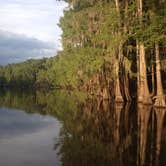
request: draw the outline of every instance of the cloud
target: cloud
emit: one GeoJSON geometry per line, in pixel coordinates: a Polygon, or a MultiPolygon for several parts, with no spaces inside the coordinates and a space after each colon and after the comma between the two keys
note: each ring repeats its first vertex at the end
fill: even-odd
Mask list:
{"type": "Polygon", "coordinates": [[[0,10],[0,24],[1,30],[9,31],[15,33],[22,34],[26,34],[26,36],[38,38],[40,40],[55,42],[59,42],[60,37],[61,33],[62,33],[60,28],[57,25],[61,16],[63,16],[63,10],[67,5],[68,4],[63,1],[51,0],[27,0],[29,1],[21,0],[0,0],[1,7],[0,10]]]}
{"type": "Polygon", "coordinates": [[[50,0],[30,0],[26,1],[22,0],[0,0],[1,7],[0,8],[0,64],[5,65],[8,63],[19,62],[31,58],[39,58],[51,56],[55,55],[56,51],[62,49],[61,42],[60,42],[62,30],[57,25],[61,16],[63,16],[63,10],[68,5],[64,1],[50,0]]]}
{"type": "Polygon", "coordinates": [[[1,65],[5,65],[9,63],[14,63],[23,61],[29,59],[35,59],[44,57],[48,57],[53,56],[56,54],[57,48],[53,43],[45,42],[39,40],[35,38],[30,38],[24,35],[20,35],[9,32],[4,31],[0,31],[0,63],[1,65]]]}

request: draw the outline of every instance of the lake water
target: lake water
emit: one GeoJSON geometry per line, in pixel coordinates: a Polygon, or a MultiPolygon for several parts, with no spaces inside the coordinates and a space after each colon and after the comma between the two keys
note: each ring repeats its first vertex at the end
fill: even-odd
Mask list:
{"type": "Polygon", "coordinates": [[[60,161],[57,155],[57,151],[53,150],[56,139],[59,135],[60,124],[58,120],[49,116],[45,116],[37,114],[28,114],[22,110],[14,109],[16,108],[11,108],[1,107],[0,110],[0,166],[7,166],[44,166],[49,165],[51,166],[60,165],[60,161]]]}
{"type": "Polygon", "coordinates": [[[37,91],[33,92],[25,91],[4,91],[6,90],[0,92],[0,166],[61,166],[111,166],[142,166],[146,165],[153,166],[166,166],[166,160],[165,156],[166,152],[166,117],[165,115],[166,109],[155,109],[150,106],[133,103],[121,104],[117,104],[106,101],[103,101],[99,98],[97,98],[86,100],[86,95],[76,92],[57,91],[43,92],[37,91]]]}

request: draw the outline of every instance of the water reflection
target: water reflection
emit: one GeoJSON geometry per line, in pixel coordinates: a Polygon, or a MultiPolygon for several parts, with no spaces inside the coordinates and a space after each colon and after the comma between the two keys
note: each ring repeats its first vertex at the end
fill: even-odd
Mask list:
{"type": "Polygon", "coordinates": [[[0,165],[5,166],[41,166],[50,165],[48,166],[60,165],[60,157],[56,154],[58,153],[58,149],[55,151],[53,148],[55,142],[55,138],[58,137],[61,124],[56,119],[49,116],[45,116],[38,114],[35,104],[34,100],[30,100],[33,95],[29,95],[31,96],[20,94],[20,95],[9,92],[7,92],[0,97],[0,165]],[[20,108],[26,108],[28,112],[33,110],[34,114],[28,114],[20,108]],[[26,101],[29,101],[28,105],[27,105],[26,101]]]}
{"type": "MultiPolygon", "coordinates": [[[[150,106],[133,103],[122,104],[118,103],[112,103],[106,100],[104,101],[100,98],[96,98],[87,100],[86,95],[79,92],[56,91],[44,92],[38,91],[34,92],[16,93],[9,91],[2,94],[0,98],[0,107],[4,106],[10,108],[15,108],[24,110],[28,113],[38,113],[42,115],[50,115],[57,118],[62,124],[58,138],[54,143],[54,150],[59,150],[59,158],[62,160],[60,165],[67,166],[105,166],[109,165],[120,166],[142,166],[146,165],[153,166],[159,166],[166,165],[165,152],[166,154],[166,132],[165,109],[155,109],[150,106]]],[[[36,126],[36,120],[33,122],[30,118],[25,119],[25,127],[27,121],[31,121],[34,128],[33,130],[26,129],[26,132],[33,132],[48,125],[49,123],[38,120],[36,126]]],[[[4,134],[1,129],[4,127],[0,127],[0,132],[4,134]]],[[[0,126],[3,126],[1,122],[0,126]]],[[[2,119],[4,119],[2,115],[2,119]]]]}
{"type": "Polygon", "coordinates": [[[148,154],[147,150],[146,152],[148,131],[150,116],[152,108],[151,106],[147,105],[138,104],[138,121],[137,119],[138,125],[138,135],[137,152],[138,150],[137,155],[138,155],[137,160],[137,165],[143,166],[144,164],[145,166],[146,160],[145,162],[146,156],[147,152],[148,154]]]}
{"type": "Polygon", "coordinates": [[[98,165],[106,165],[129,166],[138,165],[136,166],[153,165],[157,166],[161,165],[165,165],[166,160],[163,158],[166,149],[165,142],[166,142],[166,138],[161,136],[166,130],[164,123],[165,117],[165,109],[154,109],[150,106],[146,105],[138,105],[135,103],[128,103],[124,105],[119,103],[110,103],[107,101],[102,101],[97,99],[95,100],[91,100],[87,102],[77,116],[71,121],[72,125],[68,126],[64,126],[69,130],[67,130],[70,135],[62,134],[63,138],[61,149],[62,161],[63,165],[68,166],[72,166],[81,165],[79,166],[89,165],[93,166],[98,165]]]}

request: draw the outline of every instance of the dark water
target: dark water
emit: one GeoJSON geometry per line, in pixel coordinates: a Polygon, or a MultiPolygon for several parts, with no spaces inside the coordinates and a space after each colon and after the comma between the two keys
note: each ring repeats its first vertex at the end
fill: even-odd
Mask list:
{"type": "Polygon", "coordinates": [[[42,92],[38,91],[34,92],[2,91],[0,93],[0,166],[57,166],[61,165],[66,166],[136,166],[166,166],[166,115],[165,117],[166,109],[155,109],[150,106],[133,103],[121,104],[117,104],[106,101],[103,101],[99,98],[88,100],[86,99],[86,95],[79,92],[53,91],[49,92],[42,92]]]}

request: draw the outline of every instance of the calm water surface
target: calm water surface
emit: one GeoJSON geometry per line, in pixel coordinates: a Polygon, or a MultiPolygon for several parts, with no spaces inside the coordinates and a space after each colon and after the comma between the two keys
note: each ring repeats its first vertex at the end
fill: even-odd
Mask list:
{"type": "Polygon", "coordinates": [[[166,115],[165,117],[166,109],[155,109],[150,106],[133,103],[123,104],[117,104],[102,100],[97,98],[85,101],[82,94],[62,91],[40,92],[38,91],[34,92],[2,91],[0,94],[0,166],[61,166],[59,165],[68,166],[134,166],[166,166],[166,115]]]}
{"type": "Polygon", "coordinates": [[[37,114],[28,114],[22,110],[17,110],[19,109],[1,107],[0,110],[0,165],[3,166],[44,166],[48,165],[52,166],[56,165],[60,165],[59,155],[57,157],[57,151],[53,150],[55,141],[59,134],[60,124],[58,120],[49,116],[44,116],[37,114]]]}

